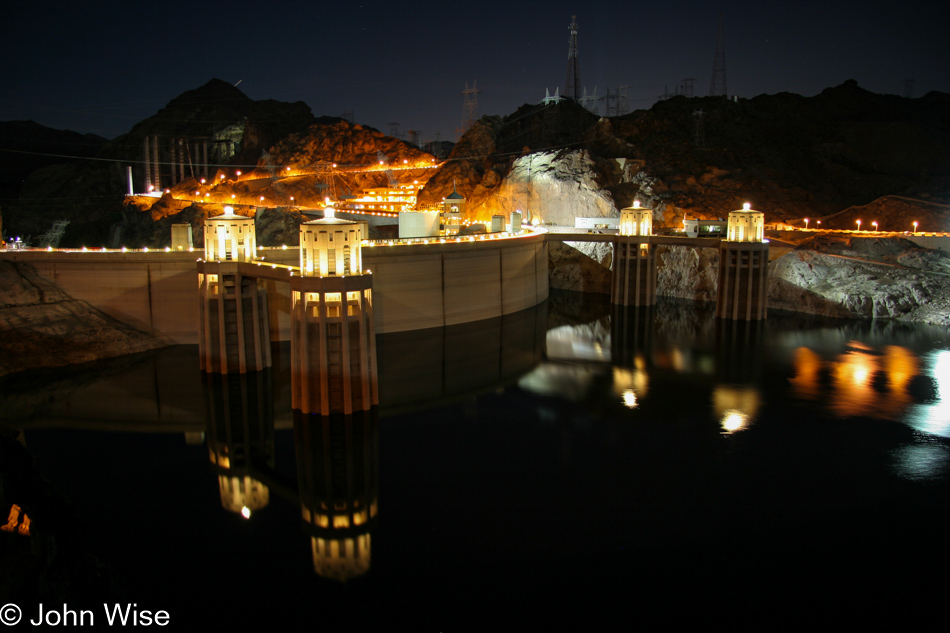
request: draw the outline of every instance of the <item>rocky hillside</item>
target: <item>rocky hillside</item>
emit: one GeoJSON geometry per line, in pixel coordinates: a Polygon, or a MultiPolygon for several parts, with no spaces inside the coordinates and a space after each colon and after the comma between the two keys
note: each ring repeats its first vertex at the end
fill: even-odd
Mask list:
{"type": "Polygon", "coordinates": [[[0,260],[0,376],[24,370],[75,364],[163,347],[166,343],[115,320],[84,302],[72,298],[51,282],[37,275],[30,265],[0,260]]]}
{"type": "MultiPolygon", "coordinates": [[[[615,210],[630,205],[635,196],[656,210],[658,226],[677,227],[684,214],[704,218],[723,217],[746,200],[765,213],[767,222],[827,218],[824,228],[853,228],[851,216],[834,216],[844,209],[893,194],[945,205],[950,197],[950,95],[935,92],[918,99],[872,94],[850,81],[810,98],[786,93],[738,100],[675,97],[621,117],[599,119],[570,101],[544,106],[525,106],[508,117],[483,117],[457,144],[442,171],[429,181],[422,199],[436,201],[451,191],[453,180],[469,200],[471,213],[478,218],[508,209],[513,191],[529,202],[536,182],[528,183],[522,161],[533,156],[540,162],[567,161],[555,169],[568,170],[580,161],[587,166],[575,179],[581,188],[596,184],[596,197],[611,199],[615,210]]],[[[945,229],[946,214],[926,205],[916,212],[921,230],[945,229]]],[[[599,205],[580,205],[581,215],[595,215],[599,205]]]]}
{"type": "MultiPolygon", "coordinates": [[[[289,104],[270,100],[254,101],[226,82],[213,80],[201,87],[182,94],[153,116],[137,124],[126,134],[83,153],[78,146],[62,149],[63,155],[89,157],[95,160],[76,160],[47,155],[43,165],[24,174],[18,191],[3,203],[4,231],[9,234],[37,236],[47,231],[55,220],[64,219],[70,221],[61,243],[65,247],[110,245],[110,237],[123,222],[123,201],[127,188],[125,165],[132,165],[135,183],[144,183],[144,141],[147,136],[158,136],[163,142],[179,137],[211,139],[211,144],[232,142],[237,153],[225,160],[229,164],[254,166],[267,148],[289,134],[305,129],[315,120],[308,106],[301,102],[289,104]]],[[[31,151],[47,154],[61,154],[40,137],[27,145],[31,151]]],[[[8,147],[6,138],[0,137],[0,150],[8,147]]]]}
{"type": "Polygon", "coordinates": [[[101,137],[91,134],[81,134],[66,130],[55,130],[31,121],[9,121],[0,123],[0,147],[5,151],[0,151],[0,199],[7,200],[18,197],[24,181],[32,172],[48,166],[62,163],[65,156],[75,156],[79,158],[87,158],[96,154],[108,141],[101,137]]]}
{"type": "Polygon", "coordinates": [[[353,173],[347,173],[346,166],[375,166],[380,153],[385,156],[389,165],[399,167],[406,165],[430,165],[435,162],[434,156],[402,140],[384,135],[374,128],[350,123],[344,119],[324,117],[317,122],[305,129],[287,136],[264,153],[258,162],[256,172],[261,175],[274,175],[274,165],[305,168],[316,163],[324,162],[335,163],[341,167],[336,185],[340,188],[339,194],[358,193],[363,188],[388,186],[388,180],[385,171],[353,173]]]}

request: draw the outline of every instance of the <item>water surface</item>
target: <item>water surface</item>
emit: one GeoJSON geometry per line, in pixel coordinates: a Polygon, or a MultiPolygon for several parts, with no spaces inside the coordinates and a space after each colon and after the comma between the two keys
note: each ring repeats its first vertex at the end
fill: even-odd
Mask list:
{"type": "Polygon", "coordinates": [[[517,315],[463,326],[378,337],[381,407],[358,421],[309,426],[290,411],[287,347],[275,349],[275,368],[234,381],[201,376],[195,347],[180,347],[76,370],[20,378],[3,389],[6,420],[21,427],[39,468],[79,512],[90,548],[122,579],[121,594],[147,608],[170,610],[173,624],[215,622],[222,627],[285,621],[290,628],[389,626],[403,620],[426,630],[447,630],[485,621],[508,629],[514,617],[533,629],[571,617],[590,618],[589,626],[622,614],[643,622],[816,614],[828,607],[851,618],[883,612],[911,617],[930,606],[947,563],[950,450],[950,338],[945,330],[893,323],[829,322],[773,313],[763,325],[718,322],[703,304],[664,302],[655,309],[615,313],[602,300],[554,292],[548,303],[517,315]],[[369,570],[342,583],[316,574],[313,545],[329,489],[350,491],[335,501],[367,510],[346,532],[369,548],[369,570]]]}

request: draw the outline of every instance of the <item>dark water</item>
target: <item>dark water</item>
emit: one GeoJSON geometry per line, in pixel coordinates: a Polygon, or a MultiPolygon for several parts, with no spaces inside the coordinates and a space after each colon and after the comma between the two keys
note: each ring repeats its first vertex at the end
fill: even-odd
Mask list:
{"type": "Polygon", "coordinates": [[[415,630],[548,628],[576,618],[581,626],[718,626],[747,620],[770,629],[792,620],[845,626],[886,617],[909,623],[944,604],[950,529],[950,337],[945,330],[883,323],[825,323],[776,313],[758,327],[719,322],[700,304],[664,303],[653,310],[616,314],[592,298],[557,294],[541,309],[468,326],[379,337],[380,409],[351,421],[310,419],[290,413],[287,347],[276,349],[275,369],[234,382],[201,377],[195,347],[181,347],[88,370],[44,375],[3,389],[6,420],[22,427],[39,468],[78,511],[87,545],[119,579],[119,595],[143,608],[169,610],[173,626],[218,629],[255,625],[291,629],[361,630],[405,624],[415,630]],[[316,525],[336,502],[366,513],[341,533],[370,549],[370,570],[343,583],[316,575],[312,540],[330,533],[316,525]]]}

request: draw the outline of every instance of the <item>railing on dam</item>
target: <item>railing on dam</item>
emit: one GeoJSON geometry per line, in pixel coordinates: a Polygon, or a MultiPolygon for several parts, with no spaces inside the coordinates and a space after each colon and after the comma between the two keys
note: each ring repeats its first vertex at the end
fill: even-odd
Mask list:
{"type": "MultiPolygon", "coordinates": [[[[718,238],[708,238],[651,235],[638,237],[640,241],[658,245],[683,246],[714,248],[718,248],[722,240],[718,238]]],[[[546,232],[545,239],[549,242],[587,242],[616,243],[621,236],[616,233],[602,233],[546,232]]]]}

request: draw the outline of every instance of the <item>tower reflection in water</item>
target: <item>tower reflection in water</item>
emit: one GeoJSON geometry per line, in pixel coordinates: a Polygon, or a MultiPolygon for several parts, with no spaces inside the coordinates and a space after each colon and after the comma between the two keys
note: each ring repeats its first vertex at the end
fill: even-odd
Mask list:
{"type": "Polygon", "coordinates": [[[613,385],[624,406],[631,409],[639,407],[642,400],[648,395],[649,383],[647,368],[652,362],[651,354],[652,350],[654,324],[656,317],[656,309],[653,305],[636,307],[616,305],[613,309],[611,321],[611,358],[613,366],[613,385]]]}
{"type": "Polygon", "coordinates": [[[713,392],[713,408],[723,434],[730,434],[746,429],[753,423],[760,406],[760,390],[755,384],[762,372],[762,351],[764,347],[764,326],[761,320],[744,321],[740,320],[716,319],[716,365],[717,383],[713,392]]]}
{"type": "Polygon", "coordinates": [[[207,438],[209,457],[218,478],[222,507],[250,519],[252,512],[265,508],[269,502],[270,490],[260,479],[260,473],[274,469],[274,429],[271,369],[256,372],[223,374],[204,373],[208,427],[207,438]]]}
{"type": "Polygon", "coordinates": [[[371,531],[377,515],[378,471],[378,409],[374,406],[371,410],[325,416],[294,411],[294,428],[301,510],[305,530],[310,535],[314,569],[321,576],[342,581],[364,574],[371,568],[371,531]]]}

